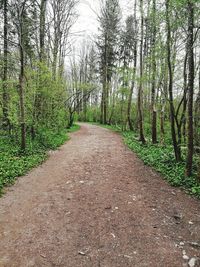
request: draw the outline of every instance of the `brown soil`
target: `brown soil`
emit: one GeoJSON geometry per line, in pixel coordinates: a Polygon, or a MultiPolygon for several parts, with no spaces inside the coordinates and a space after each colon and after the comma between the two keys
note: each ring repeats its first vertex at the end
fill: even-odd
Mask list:
{"type": "Polygon", "coordinates": [[[187,254],[190,258],[200,256],[200,202],[187,195],[180,190],[171,187],[156,173],[150,168],[145,166],[123,143],[120,136],[106,129],[86,124],[82,124],[81,130],[71,135],[71,140],[55,152],[50,152],[50,157],[45,163],[17,181],[0,200],[0,266],[13,267],[13,266],[24,267],[34,266],[43,267],[61,266],[66,267],[121,267],[130,266],[149,267],[177,267],[188,266],[188,260],[183,260],[183,253],[187,254]]]}

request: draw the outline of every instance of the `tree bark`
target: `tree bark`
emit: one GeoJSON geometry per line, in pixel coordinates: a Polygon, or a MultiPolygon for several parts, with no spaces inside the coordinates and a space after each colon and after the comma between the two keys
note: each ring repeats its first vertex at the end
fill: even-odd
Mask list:
{"type": "Polygon", "coordinates": [[[156,57],[155,53],[156,45],[156,0],[153,0],[153,28],[152,47],[152,75],[151,94],[151,101],[152,119],[152,143],[155,144],[157,143],[157,113],[155,104],[155,96],[156,78],[156,57]]]}
{"type": "Polygon", "coordinates": [[[20,105],[20,115],[21,133],[21,149],[23,152],[26,148],[26,132],[25,117],[25,113],[24,96],[24,52],[22,44],[22,41],[20,44],[20,49],[19,47],[20,53],[20,68],[19,83],[19,87],[20,105]]]}
{"type": "Polygon", "coordinates": [[[173,94],[173,75],[171,61],[171,30],[169,8],[170,8],[169,3],[170,5],[170,0],[166,0],[166,15],[167,33],[167,61],[168,65],[169,81],[168,88],[169,94],[170,112],[171,128],[171,132],[174,150],[175,158],[177,162],[181,161],[181,153],[180,148],[177,143],[176,133],[175,124],[175,112],[173,94]]]}
{"type": "Polygon", "coordinates": [[[42,90],[43,85],[42,72],[43,65],[45,61],[45,34],[46,10],[46,6],[47,0],[41,0],[40,6],[39,25],[39,58],[40,64],[38,73],[39,77],[39,83],[37,88],[35,97],[33,113],[33,119],[31,129],[31,133],[32,139],[34,139],[36,134],[36,122],[39,122],[40,118],[41,118],[43,113],[42,110],[42,103],[43,101],[41,92],[42,90]]]}
{"type": "Polygon", "coordinates": [[[103,120],[103,124],[107,124],[107,106],[108,98],[107,100],[108,94],[108,62],[107,58],[108,54],[107,47],[108,46],[107,41],[107,35],[106,33],[105,40],[105,44],[104,59],[103,76],[103,85],[102,102],[102,112],[103,112],[102,116],[103,120]]]}
{"type": "Polygon", "coordinates": [[[3,87],[3,110],[3,128],[6,129],[9,125],[10,124],[8,114],[8,82],[7,84],[8,76],[8,19],[7,15],[8,11],[8,4],[7,0],[5,0],[3,1],[3,5],[4,27],[4,37],[3,62],[3,87]]]}
{"type": "MultiPolygon", "coordinates": [[[[133,125],[131,119],[131,110],[132,102],[133,92],[135,85],[136,74],[137,62],[137,37],[135,36],[134,45],[134,61],[133,74],[132,81],[131,85],[130,92],[128,99],[127,117],[127,119],[129,127],[130,130],[133,131],[133,125]]],[[[136,26],[137,28],[136,21],[136,8],[137,0],[135,0],[134,9],[134,16],[135,30],[135,34],[136,36],[136,30],[137,32],[136,26]]]]}
{"type": "Polygon", "coordinates": [[[193,106],[194,86],[194,50],[193,46],[194,40],[194,32],[193,34],[194,28],[194,5],[192,0],[188,0],[188,39],[187,43],[188,55],[188,67],[189,71],[188,76],[188,138],[187,142],[188,150],[186,164],[186,173],[187,177],[192,175],[193,155],[194,148],[193,139],[193,106]]]}
{"type": "Polygon", "coordinates": [[[168,92],[168,71],[167,60],[165,57],[163,64],[164,65],[163,72],[163,88],[161,104],[160,122],[160,139],[161,144],[164,144],[165,140],[165,114],[166,104],[168,92]]]}
{"type": "Polygon", "coordinates": [[[19,46],[20,64],[19,83],[19,92],[20,112],[20,116],[21,136],[21,150],[24,151],[25,151],[26,147],[26,129],[25,116],[24,89],[25,67],[24,68],[25,63],[24,46],[24,16],[25,10],[26,0],[25,0],[20,7],[18,12],[19,26],[18,36],[19,40],[19,46]]]}
{"type": "Polygon", "coordinates": [[[43,62],[45,57],[45,29],[46,15],[45,17],[46,11],[46,6],[47,0],[41,0],[40,9],[40,30],[39,34],[40,38],[39,37],[40,41],[40,62],[43,62]]]}
{"type": "Polygon", "coordinates": [[[144,29],[144,22],[143,5],[143,0],[140,0],[141,19],[141,33],[140,50],[140,77],[138,95],[138,114],[139,132],[139,137],[140,141],[144,144],[146,141],[144,136],[143,121],[143,84],[143,80],[142,82],[143,76],[143,47],[144,29]]]}
{"type": "Polygon", "coordinates": [[[198,133],[198,130],[200,126],[200,71],[199,69],[199,74],[198,81],[199,85],[198,94],[195,102],[195,106],[194,113],[195,111],[194,121],[194,125],[195,131],[194,136],[195,144],[196,146],[200,146],[200,137],[198,133]]]}

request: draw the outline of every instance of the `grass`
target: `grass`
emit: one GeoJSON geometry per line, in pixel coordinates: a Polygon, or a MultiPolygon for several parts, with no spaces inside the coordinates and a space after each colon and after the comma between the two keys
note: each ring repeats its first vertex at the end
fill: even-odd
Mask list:
{"type": "Polygon", "coordinates": [[[25,153],[20,153],[20,145],[8,139],[2,138],[0,140],[0,149],[1,147],[0,154],[0,194],[2,194],[4,187],[12,184],[15,182],[16,178],[25,174],[34,167],[35,167],[42,163],[48,156],[48,151],[56,149],[63,144],[69,139],[69,135],[66,133],[70,133],[80,129],[80,125],[75,125],[66,131],[66,130],[60,131],[62,132],[57,133],[53,131],[42,129],[39,134],[34,141],[27,140],[27,148],[25,153]]]}
{"type": "Polygon", "coordinates": [[[194,161],[193,176],[189,177],[185,177],[185,161],[186,155],[184,150],[183,153],[183,161],[179,163],[175,162],[173,148],[170,144],[162,145],[158,144],[154,145],[148,142],[144,145],[138,141],[137,136],[135,133],[128,131],[122,132],[120,128],[121,127],[96,124],[103,127],[120,133],[123,137],[125,144],[133,151],[137,154],[140,159],[142,159],[145,164],[152,167],[162,175],[172,186],[181,187],[185,189],[188,193],[194,195],[200,199],[200,184],[197,180],[197,167],[199,158],[196,154],[194,157],[194,161]]]}
{"type": "Polygon", "coordinates": [[[76,124],[74,124],[71,128],[67,129],[67,132],[70,133],[78,131],[80,129],[80,125],[76,124]]]}

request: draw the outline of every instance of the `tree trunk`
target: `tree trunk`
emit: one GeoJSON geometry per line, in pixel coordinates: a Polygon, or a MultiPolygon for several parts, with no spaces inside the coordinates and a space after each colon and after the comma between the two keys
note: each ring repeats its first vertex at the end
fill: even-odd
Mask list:
{"type": "Polygon", "coordinates": [[[183,109],[181,119],[182,129],[183,127],[182,131],[184,142],[185,145],[186,141],[186,118],[187,102],[187,93],[188,89],[187,82],[187,64],[188,56],[186,51],[186,53],[184,65],[184,74],[183,72],[184,80],[184,88],[183,105],[183,109]]]}
{"type": "Polygon", "coordinates": [[[104,90],[103,95],[103,124],[107,124],[107,110],[108,94],[108,62],[107,55],[108,57],[107,45],[108,47],[107,40],[107,34],[105,37],[105,60],[104,73],[104,77],[103,92],[104,90]]]}
{"type": "Polygon", "coordinates": [[[73,117],[74,112],[73,112],[71,107],[69,107],[69,115],[68,128],[71,128],[73,125],[74,119],[74,115],[73,117]]]}
{"type": "Polygon", "coordinates": [[[46,15],[45,17],[46,11],[46,6],[47,0],[41,0],[40,9],[40,28],[39,32],[40,38],[40,62],[43,62],[45,57],[45,50],[44,52],[45,46],[45,29],[46,15]]]}
{"type": "MultiPolygon", "coordinates": [[[[134,45],[134,61],[133,74],[131,87],[130,92],[128,99],[127,117],[127,119],[129,127],[130,130],[133,131],[133,125],[131,119],[131,110],[132,102],[133,92],[135,85],[136,74],[137,62],[137,38],[135,35],[134,45]]],[[[135,33],[136,35],[136,8],[137,0],[135,0],[134,9],[134,17],[135,29],[135,33]]]]}
{"type": "Polygon", "coordinates": [[[140,0],[141,18],[141,34],[140,51],[140,77],[138,95],[138,117],[140,141],[144,144],[146,141],[144,136],[143,123],[143,86],[143,80],[142,82],[143,76],[143,47],[144,29],[144,22],[143,5],[143,0],[140,0]]]}
{"type": "MultiPolygon", "coordinates": [[[[19,86],[20,104],[20,115],[21,133],[21,149],[23,152],[26,148],[26,132],[25,117],[25,113],[24,96],[24,52],[22,42],[22,40],[20,40],[20,69],[19,82],[19,86]]],[[[19,38],[23,38],[21,33],[21,37],[19,38]]]]}
{"type": "Polygon", "coordinates": [[[113,96],[111,111],[108,123],[110,126],[112,123],[112,118],[114,113],[115,105],[115,94],[113,91],[113,95],[112,98],[113,96]]]}
{"type": "Polygon", "coordinates": [[[155,103],[155,96],[156,78],[156,57],[155,53],[156,45],[156,0],[153,0],[153,28],[152,47],[152,75],[151,94],[151,101],[152,119],[152,142],[153,144],[157,143],[157,113],[155,103]]]}
{"type": "Polygon", "coordinates": [[[200,126],[200,69],[199,72],[199,78],[198,76],[199,82],[199,89],[197,97],[195,103],[195,117],[194,115],[195,136],[194,135],[195,144],[196,146],[200,146],[200,137],[198,131],[198,130],[200,126]]]}
{"type": "Polygon", "coordinates": [[[161,138],[160,136],[161,142],[161,144],[164,144],[164,138],[165,134],[164,123],[165,109],[165,104],[163,100],[162,103],[160,118],[160,132],[161,138]]]}
{"type": "Polygon", "coordinates": [[[166,0],[166,15],[167,33],[167,58],[169,77],[169,81],[168,88],[169,94],[170,112],[171,130],[172,139],[173,143],[175,158],[177,162],[181,161],[181,153],[180,148],[177,143],[176,133],[175,124],[175,111],[174,107],[173,90],[173,77],[171,61],[171,30],[169,10],[169,0],[166,0]]]}
{"type": "Polygon", "coordinates": [[[189,71],[188,76],[188,146],[188,150],[186,164],[186,174],[187,176],[191,176],[192,172],[193,156],[194,147],[193,140],[193,106],[194,86],[194,47],[193,49],[194,38],[193,34],[194,28],[194,5],[192,0],[188,0],[188,39],[187,43],[188,55],[188,67],[189,71]]]}
{"type": "Polygon", "coordinates": [[[133,75],[130,91],[128,99],[127,115],[127,119],[129,127],[130,130],[133,131],[133,125],[131,119],[131,110],[132,102],[133,92],[135,85],[135,76],[136,72],[137,56],[137,49],[135,50],[134,48],[134,64],[133,75]],[[136,54],[135,52],[136,50],[136,54]]]}
{"type": "Polygon", "coordinates": [[[4,0],[4,15],[3,13],[4,19],[4,47],[3,52],[4,50],[3,61],[3,86],[2,84],[3,90],[3,128],[6,129],[9,125],[8,108],[8,85],[7,81],[8,77],[8,20],[7,16],[8,10],[8,5],[7,0],[4,0]]]}
{"type": "Polygon", "coordinates": [[[18,34],[19,42],[19,46],[20,64],[19,83],[19,93],[20,111],[20,115],[21,135],[21,150],[24,151],[25,151],[26,147],[26,131],[25,116],[25,112],[24,93],[24,84],[25,72],[24,67],[25,63],[24,46],[24,18],[26,1],[24,1],[21,6],[18,12],[19,24],[19,30],[18,34]]]}
{"type": "Polygon", "coordinates": [[[42,72],[42,65],[45,61],[45,26],[46,16],[45,18],[46,10],[46,4],[47,0],[41,0],[40,9],[40,15],[39,34],[39,46],[40,44],[39,51],[39,60],[41,65],[40,65],[38,73],[39,77],[39,82],[36,92],[34,104],[33,115],[33,120],[31,128],[32,138],[33,140],[35,137],[36,130],[35,128],[36,122],[38,122],[43,112],[42,111],[42,103],[43,101],[41,93],[43,85],[42,72]]]}
{"type": "Polygon", "coordinates": [[[107,78],[108,74],[107,53],[107,45],[108,47],[107,40],[107,36],[106,34],[104,41],[104,56],[103,54],[104,59],[103,72],[103,84],[102,93],[101,112],[101,116],[103,124],[107,124],[107,105],[108,87],[108,80],[107,78]]]}
{"type": "Polygon", "coordinates": [[[103,91],[105,90],[102,90],[101,103],[101,112],[100,119],[100,123],[103,124],[103,120],[104,106],[104,101],[103,103],[104,96],[104,92],[103,91]]]}
{"type": "Polygon", "coordinates": [[[165,122],[165,114],[166,104],[168,92],[168,73],[167,60],[166,57],[163,63],[164,67],[163,73],[164,71],[163,82],[163,88],[161,104],[160,124],[160,138],[161,144],[164,144],[165,140],[165,126],[164,128],[165,122]]]}

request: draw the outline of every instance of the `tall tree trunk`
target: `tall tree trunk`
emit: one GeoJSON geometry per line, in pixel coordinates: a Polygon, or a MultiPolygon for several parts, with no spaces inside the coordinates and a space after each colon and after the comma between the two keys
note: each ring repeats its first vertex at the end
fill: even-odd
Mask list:
{"type": "Polygon", "coordinates": [[[177,162],[181,161],[181,155],[180,148],[177,143],[176,131],[175,124],[175,112],[173,94],[173,77],[171,61],[171,28],[169,10],[170,8],[169,3],[170,5],[170,0],[166,0],[166,14],[167,34],[167,61],[168,65],[169,81],[168,87],[169,95],[170,111],[171,131],[172,138],[174,150],[175,158],[177,162]]]}
{"type": "Polygon", "coordinates": [[[139,137],[141,142],[143,143],[147,142],[145,140],[144,134],[143,123],[143,80],[142,82],[143,76],[143,47],[144,29],[144,22],[143,5],[143,0],[140,0],[141,19],[141,34],[140,51],[140,77],[138,95],[138,115],[139,131],[140,137],[139,137]]]}
{"type": "Polygon", "coordinates": [[[195,114],[194,119],[195,133],[194,135],[195,145],[200,146],[200,137],[198,131],[200,127],[200,71],[199,69],[198,86],[199,86],[198,91],[197,97],[195,103],[195,107],[194,105],[195,109],[194,110],[195,114]]]}
{"type": "Polygon", "coordinates": [[[39,31],[39,46],[40,44],[39,51],[39,60],[41,64],[39,70],[39,82],[38,87],[36,91],[34,106],[33,115],[33,120],[31,128],[31,133],[32,139],[34,139],[36,134],[36,130],[35,128],[36,122],[38,122],[43,113],[42,110],[42,103],[43,101],[41,93],[43,85],[42,78],[42,65],[45,61],[45,31],[46,11],[46,4],[47,0],[41,0],[40,7],[40,15],[39,20],[40,18],[39,31]]]}
{"type": "MultiPolygon", "coordinates": [[[[83,107],[84,119],[85,123],[87,120],[87,106],[90,95],[90,93],[87,97],[87,91],[83,91],[83,107]]],[[[87,84],[88,82],[88,58],[87,54],[85,58],[84,69],[84,74],[83,72],[84,78],[84,83],[87,84]]]]}
{"type": "Polygon", "coordinates": [[[184,126],[185,126],[185,122],[186,120],[185,116],[187,107],[187,50],[186,53],[184,62],[183,79],[184,77],[183,89],[184,87],[183,97],[179,104],[176,112],[175,119],[177,127],[178,141],[178,146],[181,146],[182,142],[182,128],[183,128],[183,134],[185,130],[183,127],[184,126]],[[182,112],[180,116],[179,113],[181,107],[182,107],[182,112]],[[180,120],[177,118],[180,117],[180,120]]]}
{"type": "Polygon", "coordinates": [[[188,89],[187,82],[187,64],[188,56],[186,51],[186,53],[184,65],[184,74],[183,72],[184,80],[184,88],[183,105],[183,109],[181,119],[182,129],[183,127],[182,132],[184,140],[184,143],[186,143],[186,118],[187,102],[187,93],[188,89]]]}
{"type": "Polygon", "coordinates": [[[194,28],[194,5],[192,0],[188,0],[188,39],[187,43],[188,55],[188,67],[189,71],[188,76],[188,146],[188,150],[186,164],[186,175],[190,177],[192,173],[193,155],[194,146],[193,141],[193,106],[194,86],[194,47],[193,49],[194,38],[193,34],[194,28]]]}
{"type": "Polygon", "coordinates": [[[200,164],[199,162],[198,174],[197,178],[200,183],[200,164]]]}
{"type": "Polygon", "coordinates": [[[58,59],[58,45],[59,47],[58,43],[57,36],[55,32],[55,38],[54,42],[53,55],[52,71],[52,77],[54,81],[56,80],[57,76],[57,67],[58,63],[57,65],[58,59]]]}
{"type": "Polygon", "coordinates": [[[100,119],[100,123],[103,124],[103,120],[104,106],[104,94],[103,90],[104,92],[104,88],[102,91],[101,98],[101,112],[100,119]]]}
{"type": "Polygon", "coordinates": [[[39,37],[40,41],[40,62],[43,62],[45,57],[45,30],[46,14],[46,6],[47,0],[41,0],[40,9],[40,28],[39,33],[40,39],[39,37]]]}
{"type": "Polygon", "coordinates": [[[128,99],[127,117],[129,128],[132,132],[134,130],[133,125],[131,119],[131,110],[132,102],[133,92],[135,85],[136,72],[137,60],[137,44],[135,44],[134,53],[134,62],[133,75],[130,91],[128,99]]]}
{"type": "MultiPolygon", "coordinates": [[[[20,68],[19,83],[19,87],[20,105],[20,115],[21,133],[21,149],[23,152],[26,148],[26,133],[25,116],[25,112],[24,95],[24,52],[23,47],[22,40],[20,40],[20,48],[19,46],[20,52],[20,68]]],[[[21,33],[21,37],[19,38],[23,38],[21,33]]]]}
{"type": "Polygon", "coordinates": [[[103,124],[107,124],[107,89],[108,91],[107,87],[107,85],[108,87],[107,82],[104,83],[104,87],[103,91],[104,89],[103,98],[103,124]]]}
{"type": "Polygon", "coordinates": [[[113,91],[112,99],[113,97],[112,102],[112,104],[111,111],[108,123],[110,126],[112,123],[112,118],[114,113],[115,105],[115,94],[113,91]]]}
{"type": "Polygon", "coordinates": [[[162,103],[160,118],[160,136],[161,144],[165,144],[164,143],[165,129],[164,128],[165,110],[165,101],[163,98],[162,103]]]}
{"type": "Polygon", "coordinates": [[[107,55],[108,57],[107,45],[108,47],[107,40],[107,34],[105,37],[105,52],[104,56],[105,62],[104,61],[103,80],[103,86],[102,103],[102,112],[103,112],[102,116],[103,120],[103,124],[107,124],[107,110],[108,94],[108,62],[107,55]]]}
{"type": "Polygon", "coordinates": [[[155,96],[156,78],[156,57],[155,53],[156,45],[156,0],[153,0],[153,28],[152,47],[152,75],[151,94],[151,101],[152,119],[152,142],[153,144],[157,143],[157,113],[155,103],[155,96]]]}
{"type": "Polygon", "coordinates": [[[20,64],[19,83],[19,92],[20,112],[20,116],[21,136],[21,150],[24,151],[25,151],[26,147],[26,132],[25,113],[24,93],[24,85],[25,71],[24,67],[25,63],[24,44],[24,16],[25,12],[26,0],[24,0],[18,12],[19,24],[19,30],[18,34],[19,42],[19,46],[20,64]]]}
{"type": "MultiPolygon", "coordinates": [[[[134,61],[133,74],[131,86],[129,95],[128,99],[127,116],[127,117],[129,128],[132,132],[133,130],[133,125],[131,119],[131,110],[132,102],[133,92],[135,85],[136,74],[137,62],[137,37],[135,36],[134,44],[134,61]]],[[[137,28],[136,21],[136,8],[137,0],[135,0],[134,9],[134,16],[135,30],[135,34],[136,35],[137,28]]]]}
{"type": "Polygon", "coordinates": [[[163,90],[162,95],[161,106],[160,123],[160,134],[161,144],[164,144],[165,134],[165,126],[164,128],[165,120],[165,111],[167,98],[168,92],[168,73],[167,60],[166,57],[163,63],[164,67],[163,72],[164,72],[163,81],[163,90]]]}
{"type": "Polygon", "coordinates": [[[3,104],[3,126],[6,130],[9,125],[8,108],[8,85],[7,81],[8,77],[8,20],[7,16],[8,10],[8,5],[7,0],[4,0],[3,5],[4,5],[3,9],[4,15],[3,13],[4,19],[4,47],[3,52],[4,50],[3,61],[3,104]]]}

